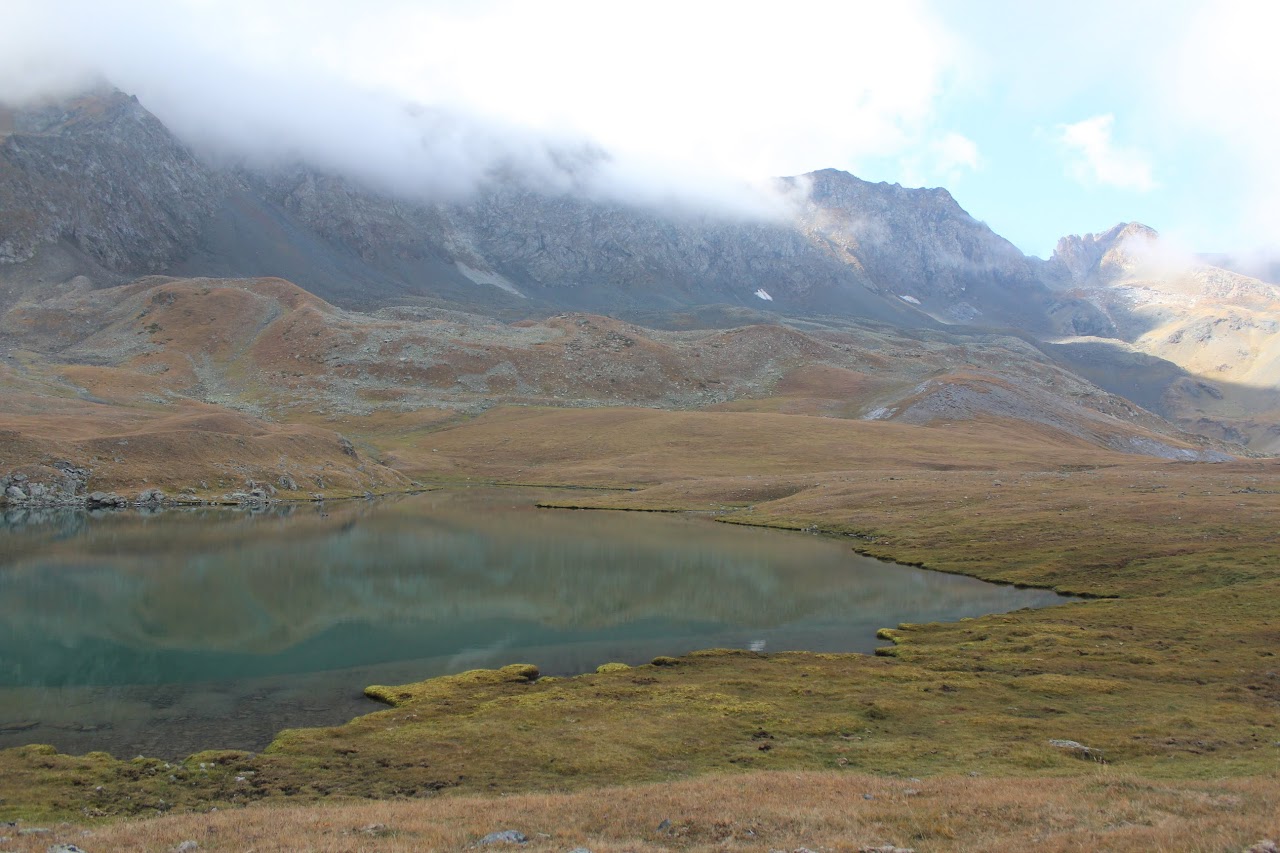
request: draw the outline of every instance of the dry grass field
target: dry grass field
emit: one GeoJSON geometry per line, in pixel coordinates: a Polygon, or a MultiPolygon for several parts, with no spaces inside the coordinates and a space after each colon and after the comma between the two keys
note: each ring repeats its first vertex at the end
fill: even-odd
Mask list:
{"type": "MultiPolygon", "coordinates": [[[[127,820],[89,829],[54,825],[50,834],[13,839],[5,846],[16,851],[44,851],[51,841],[76,844],[87,850],[175,850],[185,841],[196,841],[199,850],[308,851],[339,853],[473,849],[488,834],[512,829],[529,839],[520,849],[559,851],[585,848],[597,853],[633,851],[859,850],[887,845],[922,851],[1113,851],[1118,852],[1242,850],[1257,841],[1258,826],[1277,831],[1280,790],[1268,780],[1234,780],[1212,783],[1155,783],[1100,767],[1075,778],[980,778],[948,776],[909,781],[855,773],[769,771],[711,776],[654,785],[614,786],[577,793],[439,797],[425,800],[257,806],[232,811],[127,820]]],[[[497,843],[488,849],[513,849],[518,845],[497,843]]]]}

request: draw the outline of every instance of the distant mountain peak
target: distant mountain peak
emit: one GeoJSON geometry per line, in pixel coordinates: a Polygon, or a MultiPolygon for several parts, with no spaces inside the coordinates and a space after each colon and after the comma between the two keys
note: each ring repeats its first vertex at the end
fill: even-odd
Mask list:
{"type": "Polygon", "coordinates": [[[1157,230],[1138,222],[1118,223],[1104,232],[1064,236],[1059,241],[1049,262],[1068,283],[1097,283],[1115,280],[1133,272],[1141,256],[1160,239],[1157,230]]]}

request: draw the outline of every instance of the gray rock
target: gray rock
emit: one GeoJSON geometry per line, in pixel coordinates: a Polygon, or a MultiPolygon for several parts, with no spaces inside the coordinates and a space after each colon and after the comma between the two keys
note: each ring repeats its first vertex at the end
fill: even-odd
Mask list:
{"type": "Polygon", "coordinates": [[[593,853],[590,849],[583,847],[577,847],[567,852],[570,853],[593,853]]]}
{"type": "Polygon", "coordinates": [[[28,495],[19,487],[15,485],[10,485],[5,490],[5,496],[12,500],[26,501],[28,495]]]}
{"type": "Polygon", "coordinates": [[[89,494],[86,500],[86,507],[90,509],[101,508],[122,508],[128,505],[127,500],[118,494],[111,492],[106,492],[96,491],[89,494]]]}
{"type": "Polygon", "coordinates": [[[50,834],[53,830],[43,827],[31,827],[29,828],[23,828],[18,830],[18,835],[22,836],[45,835],[50,834]]]}
{"type": "Polygon", "coordinates": [[[174,848],[174,853],[188,853],[199,848],[198,842],[191,840],[185,840],[174,848]]]}
{"type": "Polygon", "coordinates": [[[1052,739],[1048,741],[1050,745],[1067,751],[1079,758],[1099,761],[1103,761],[1102,752],[1073,740],[1052,739]]]}
{"type": "Polygon", "coordinates": [[[74,844],[55,844],[48,847],[46,853],[88,853],[74,844]]]}
{"type": "Polygon", "coordinates": [[[504,830],[491,833],[485,836],[478,841],[478,845],[507,844],[525,844],[528,840],[524,834],[515,830],[504,830]]]}
{"type": "Polygon", "coordinates": [[[158,506],[164,503],[167,497],[163,491],[157,488],[150,488],[140,493],[137,498],[136,503],[142,506],[158,506]]]}

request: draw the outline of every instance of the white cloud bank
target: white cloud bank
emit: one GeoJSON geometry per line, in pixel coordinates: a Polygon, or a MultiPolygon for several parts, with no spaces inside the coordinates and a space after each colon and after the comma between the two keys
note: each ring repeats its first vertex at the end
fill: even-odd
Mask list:
{"type": "Polygon", "coordinates": [[[1280,136],[1280,102],[1275,93],[1280,76],[1280,53],[1275,46],[1275,34],[1280,28],[1280,5],[1252,0],[1216,0],[1200,4],[1184,23],[1182,35],[1160,59],[1159,67],[1167,70],[1166,76],[1153,84],[1160,111],[1167,117],[1169,132],[1200,146],[1206,170],[1213,177],[1217,199],[1205,201],[1225,238],[1216,248],[1237,250],[1251,248],[1273,255],[1280,251],[1280,158],[1276,152],[1276,141],[1280,136]]]}
{"type": "Polygon", "coordinates": [[[756,2],[650,0],[645,3],[603,3],[592,0],[371,1],[358,5],[331,0],[189,0],[101,2],[97,0],[10,0],[0,35],[0,98],[9,102],[82,86],[96,74],[133,93],[177,133],[198,147],[261,160],[300,159],[409,192],[447,194],[464,191],[498,166],[564,181],[564,163],[590,164],[607,191],[705,200],[745,181],[833,166],[854,171],[864,158],[896,156],[930,134],[937,102],[960,64],[959,49],[922,0],[896,2],[799,0],[784,5],[756,2]]]}
{"type": "Polygon", "coordinates": [[[1056,137],[1068,156],[1068,167],[1070,175],[1082,184],[1103,186],[1145,192],[1156,188],[1149,156],[1137,148],[1118,145],[1112,138],[1115,119],[1114,114],[1102,114],[1075,123],[1058,126],[1056,137]]]}

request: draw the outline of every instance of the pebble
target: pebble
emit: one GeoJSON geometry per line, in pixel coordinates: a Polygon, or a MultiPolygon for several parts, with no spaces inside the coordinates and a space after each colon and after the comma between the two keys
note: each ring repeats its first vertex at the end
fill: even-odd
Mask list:
{"type": "Polygon", "coordinates": [[[480,845],[501,844],[499,843],[514,844],[525,844],[528,839],[523,833],[515,830],[504,830],[491,833],[480,839],[478,843],[480,845]]]}
{"type": "Polygon", "coordinates": [[[87,853],[83,849],[73,844],[55,844],[47,847],[47,853],[87,853]]]}
{"type": "Polygon", "coordinates": [[[174,848],[174,853],[187,853],[199,849],[199,844],[194,840],[185,840],[174,848]]]}

